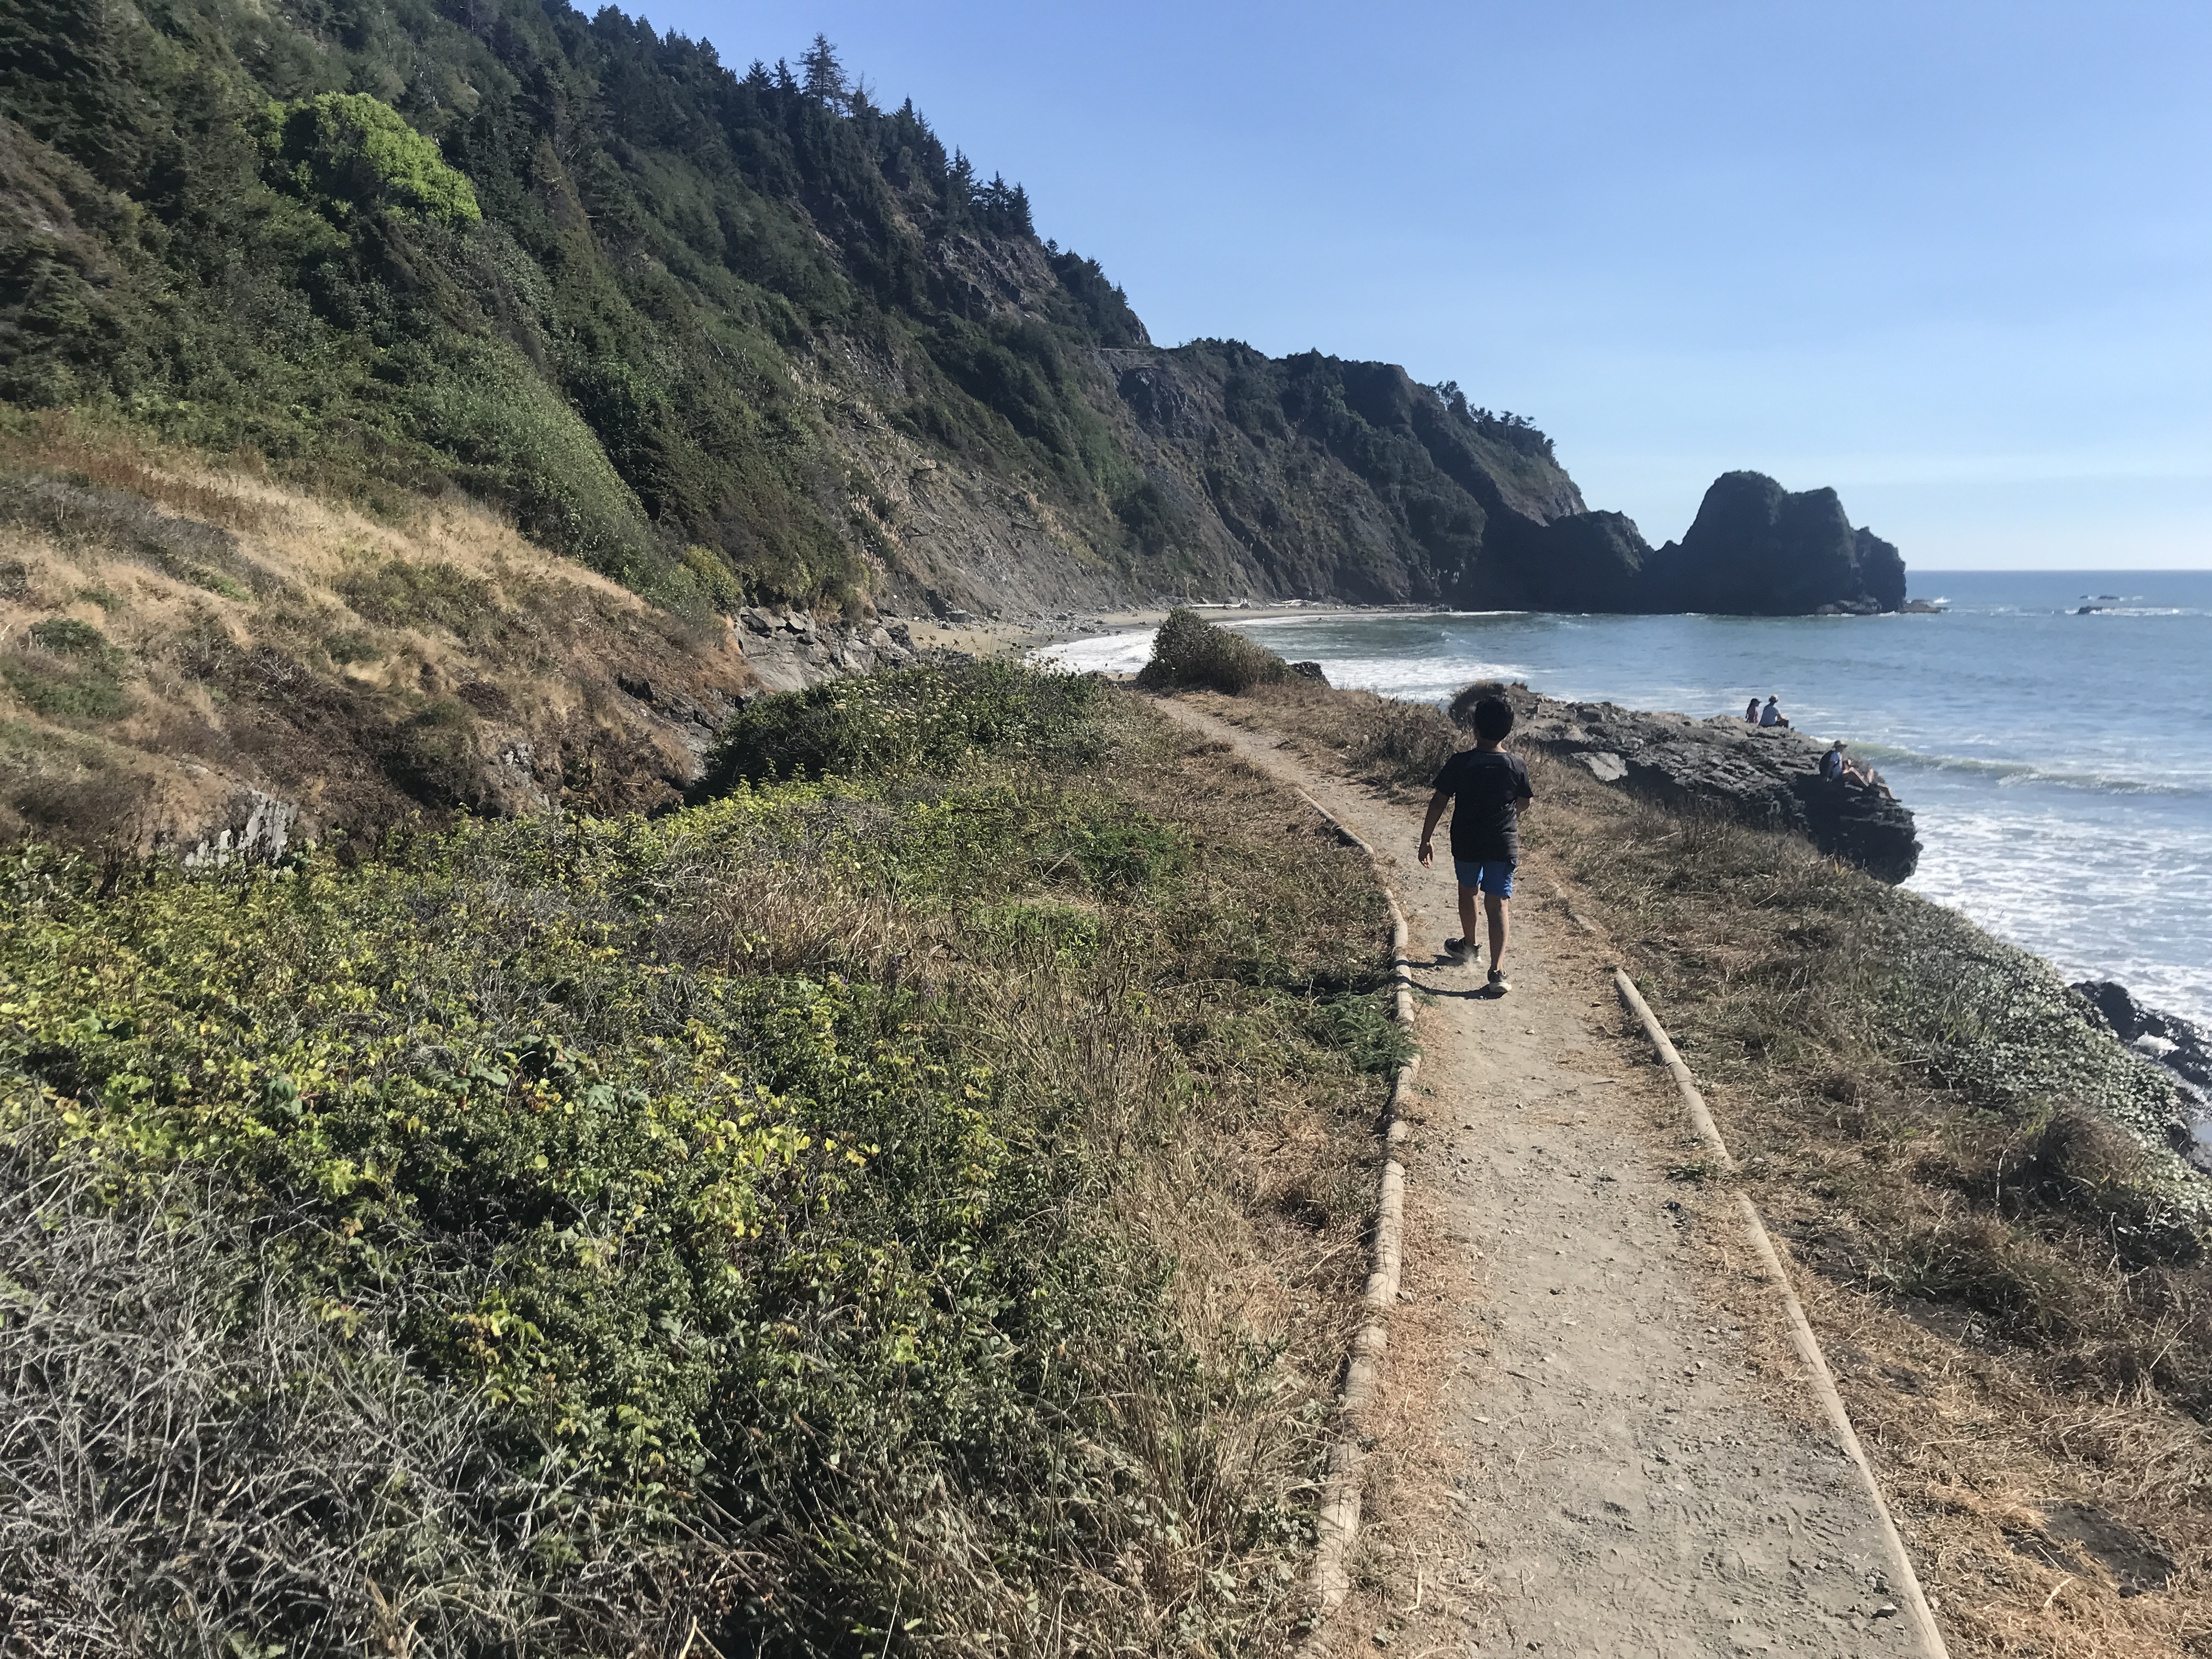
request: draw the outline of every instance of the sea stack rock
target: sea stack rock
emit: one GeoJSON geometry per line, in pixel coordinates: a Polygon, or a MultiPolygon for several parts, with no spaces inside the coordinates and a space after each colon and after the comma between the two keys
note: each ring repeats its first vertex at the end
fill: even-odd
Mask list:
{"type": "Polygon", "coordinates": [[[1742,615],[1869,614],[1900,609],[1905,599],[1905,567],[1897,548],[1867,530],[1852,527],[1835,489],[1826,488],[1792,493],[1763,473],[1739,471],[1724,474],[1708,489],[1694,523],[1680,543],[1669,543],[1652,555],[1642,571],[1645,609],[1742,615]]]}

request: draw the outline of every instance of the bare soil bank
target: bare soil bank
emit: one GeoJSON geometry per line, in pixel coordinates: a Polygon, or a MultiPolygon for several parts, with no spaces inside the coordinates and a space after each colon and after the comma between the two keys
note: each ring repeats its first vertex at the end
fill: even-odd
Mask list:
{"type": "MultiPolygon", "coordinates": [[[[1508,1000],[1471,1000],[1474,971],[1425,971],[1428,1120],[1413,1149],[1406,1296],[1392,1339],[1388,1431],[1370,1492],[1363,1601],[1330,1639],[1344,1653],[1380,1642],[1415,1653],[1542,1645],[1546,1652],[1905,1651],[1806,1398],[1775,1306],[1723,1221],[1726,1190],[1700,1159],[1642,1042],[1603,987],[1609,959],[1631,968],[1698,1073],[1758,1203],[1796,1255],[1802,1295],[1955,1654],[2143,1655],[2212,1651],[2209,1285],[2188,1177],[2118,1125],[2159,1081],[2089,1020],[2047,969],[1935,908],[1817,856],[1804,842],[1636,802],[1573,766],[1538,758],[1508,1000]]],[[[1397,860],[1419,941],[1449,926],[1449,878],[1411,864],[1425,770],[1457,738],[1433,710],[1276,686],[1263,698],[1180,700],[1235,726],[1397,860]]]]}

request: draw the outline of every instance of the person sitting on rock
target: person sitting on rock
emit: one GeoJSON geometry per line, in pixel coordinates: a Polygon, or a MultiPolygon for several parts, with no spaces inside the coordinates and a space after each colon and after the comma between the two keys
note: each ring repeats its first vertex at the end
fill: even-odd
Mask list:
{"type": "Polygon", "coordinates": [[[1743,718],[1747,722],[1756,725],[1759,722],[1760,714],[1760,704],[1754,695],[1748,702],[1743,718]]]}
{"type": "Polygon", "coordinates": [[[1787,729],[1790,728],[1790,721],[1780,713],[1778,707],[1778,696],[1771,694],[1759,716],[1759,724],[1762,728],[1775,727],[1787,729]]]}
{"type": "Polygon", "coordinates": [[[1891,799],[1895,798],[1875,769],[1843,756],[1844,742],[1838,738],[1820,763],[1821,775],[1891,799]]]}

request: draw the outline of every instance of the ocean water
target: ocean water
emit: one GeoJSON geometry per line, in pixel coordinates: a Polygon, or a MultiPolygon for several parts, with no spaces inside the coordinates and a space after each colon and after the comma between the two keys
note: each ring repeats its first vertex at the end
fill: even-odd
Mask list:
{"type": "MultiPolygon", "coordinates": [[[[1320,659],[1334,684],[1440,702],[1474,678],[1518,678],[1553,696],[1704,714],[1741,713],[1748,697],[1775,694],[1799,731],[1847,739],[1915,811],[1924,852],[1911,887],[2055,963],[2069,977],[2116,977],[2150,1004],[2212,1025],[2212,572],[2106,573],[1916,573],[1915,596],[1948,599],[1945,615],[1826,618],[1624,617],[1533,613],[1323,616],[1236,624],[1288,658],[1320,659]]],[[[1149,655],[1148,633],[1077,641],[1050,653],[1073,668],[1134,669],[1149,655]]]]}

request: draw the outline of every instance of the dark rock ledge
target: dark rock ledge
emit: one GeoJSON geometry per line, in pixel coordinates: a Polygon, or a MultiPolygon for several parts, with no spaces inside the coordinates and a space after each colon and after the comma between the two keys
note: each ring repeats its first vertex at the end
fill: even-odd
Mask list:
{"type": "Polygon", "coordinates": [[[2182,1117],[2168,1127],[2168,1143],[2202,1172],[2212,1173],[2212,1036],[2194,1023],[2141,1004],[2124,985],[2107,979],[2077,981],[2071,988],[2083,996],[2122,1042],[2136,1053],[2170,1073],[2176,1080],[2185,1109],[2182,1117]]]}
{"type": "Polygon", "coordinates": [[[1481,692],[1501,691],[1516,708],[1516,744],[1585,765],[1594,776],[1674,806],[1704,805],[1755,827],[1801,832],[1819,847],[1893,884],[1912,875],[1921,850],[1911,811],[1891,798],[1818,775],[1826,741],[1780,728],[1759,729],[1732,715],[1700,720],[1678,713],[1634,711],[1607,702],[1569,702],[1543,696],[1519,684],[1473,687],[1455,703],[1455,714],[1481,692]]]}

